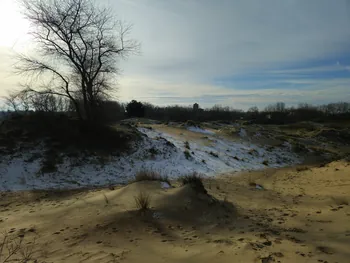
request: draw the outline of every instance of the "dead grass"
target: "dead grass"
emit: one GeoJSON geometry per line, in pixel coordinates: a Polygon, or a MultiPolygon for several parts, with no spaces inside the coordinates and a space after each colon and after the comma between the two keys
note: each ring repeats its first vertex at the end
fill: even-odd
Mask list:
{"type": "Polygon", "coordinates": [[[180,177],[179,179],[183,186],[184,185],[190,185],[196,192],[203,193],[207,194],[207,191],[204,186],[202,176],[197,173],[192,173],[192,174],[180,177]]]}
{"type": "Polygon", "coordinates": [[[138,172],[137,172],[133,181],[133,182],[146,181],[156,181],[165,182],[169,184],[169,185],[171,184],[169,179],[165,176],[162,176],[158,173],[154,171],[150,170],[142,170],[138,172]]]}
{"type": "MultiPolygon", "coordinates": [[[[24,241],[24,235],[14,237],[10,236],[7,232],[4,232],[2,238],[0,242],[0,263],[4,263],[15,262],[25,263],[29,262],[33,260],[33,252],[35,244],[35,240],[29,243],[32,245],[25,245],[23,241],[24,241]]],[[[34,262],[38,262],[36,261],[34,260],[34,262]]]]}
{"type": "Polygon", "coordinates": [[[144,212],[149,210],[150,209],[150,205],[151,201],[150,195],[145,192],[141,192],[136,196],[134,198],[136,207],[139,211],[144,212]]]}

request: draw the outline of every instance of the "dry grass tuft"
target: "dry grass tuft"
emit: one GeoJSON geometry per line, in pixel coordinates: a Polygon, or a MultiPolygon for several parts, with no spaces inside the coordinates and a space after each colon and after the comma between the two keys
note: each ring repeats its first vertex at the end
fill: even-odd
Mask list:
{"type": "Polygon", "coordinates": [[[150,205],[151,201],[150,195],[144,192],[140,192],[137,196],[134,197],[135,203],[136,206],[139,211],[144,212],[149,210],[150,209],[150,205]]]}
{"type": "Polygon", "coordinates": [[[197,173],[192,173],[192,174],[180,177],[179,179],[183,186],[184,185],[190,185],[196,192],[203,193],[207,194],[207,191],[204,186],[202,176],[201,176],[197,173]]]}
{"type": "Polygon", "coordinates": [[[145,181],[156,181],[165,182],[171,185],[171,184],[168,178],[160,175],[160,174],[154,171],[148,170],[142,170],[138,172],[137,172],[135,176],[134,182],[145,181]]]}

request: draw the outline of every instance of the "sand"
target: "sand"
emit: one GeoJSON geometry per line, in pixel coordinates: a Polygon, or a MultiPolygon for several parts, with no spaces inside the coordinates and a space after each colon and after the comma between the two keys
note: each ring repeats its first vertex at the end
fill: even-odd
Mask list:
{"type": "Polygon", "coordinates": [[[1,193],[0,206],[0,230],[11,232],[9,236],[23,238],[22,246],[33,250],[33,258],[40,262],[203,262],[284,262],[350,262],[350,164],[344,161],[337,161],[322,167],[307,167],[274,169],[240,174],[228,174],[215,178],[205,180],[205,186],[211,196],[196,193],[192,188],[175,183],[173,189],[161,189],[161,182],[138,182],[125,186],[106,189],[51,192],[44,191],[1,193]],[[150,193],[152,210],[141,214],[135,207],[134,197],[142,191],[150,193]],[[256,190],[256,184],[262,186],[264,190],[256,190]]]}

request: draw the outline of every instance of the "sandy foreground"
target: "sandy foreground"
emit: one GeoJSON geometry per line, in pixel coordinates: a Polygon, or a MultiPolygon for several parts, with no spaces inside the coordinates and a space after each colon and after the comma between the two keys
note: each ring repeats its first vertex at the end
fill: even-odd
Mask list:
{"type": "Polygon", "coordinates": [[[348,162],[338,161],[325,166],[301,169],[293,168],[273,169],[236,175],[232,174],[205,180],[205,186],[211,196],[196,193],[192,188],[174,183],[174,188],[162,190],[160,182],[138,182],[126,186],[106,189],[57,192],[53,193],[44,191],[30,192],[2,193],[0,201],[0,230],[9,232],[10,237],[19,237],[23,239],[22,247],[33,250],[33,258],[40,262],[219,262],[350,262],[350,166],[348,162]],[[142,214],[136,210],[134,198],[142,191],[150,193],[152,210],[142,214]],[[256,189],[255,183],[263,186],[264,190],[256,189]]]}

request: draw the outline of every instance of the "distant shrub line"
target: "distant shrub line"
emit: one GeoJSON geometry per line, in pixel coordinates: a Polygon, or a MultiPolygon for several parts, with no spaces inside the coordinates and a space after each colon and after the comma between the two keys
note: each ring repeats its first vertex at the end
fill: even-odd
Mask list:
{"type": "MultiPolygon", "coordinates": [[[[195,108],[194,106],[181,106],[177,105],[171,106],[156,106],[149,103],[133,100],[129,103],[120,103],[116,101],[105,101],[100,103],[97,112],[99,121],[108,122],[113,122],[128,118],[146,118],[166,122],[170,121],[192,123],[194,124],[206,121],[212,121],[231,122],[239,120],[260,124],[283,124],[294,123],[302,121],[312,121],[319,122],[349,120],[350,116],[350,103],[344,102],[334,103],[318,106],[302,103],[295,107],[286,107],[283,102],[278,102],[270,105],[261,110],[256,107],[252,107],[246,111],[218,105],[204,109],[199,108],[197,103],[195,108]]],[[[61,112],[66,112],[70,114],[74,114],[72,107],[68,106],[64,108],[54,107],[54,109],[59,108],[61,112]]],[[[21,112],[26,112],[29,110],[17,105],[16,111],[21,112]]],[[[39,110],[45,111],[43,108],[39,110]]]]}

